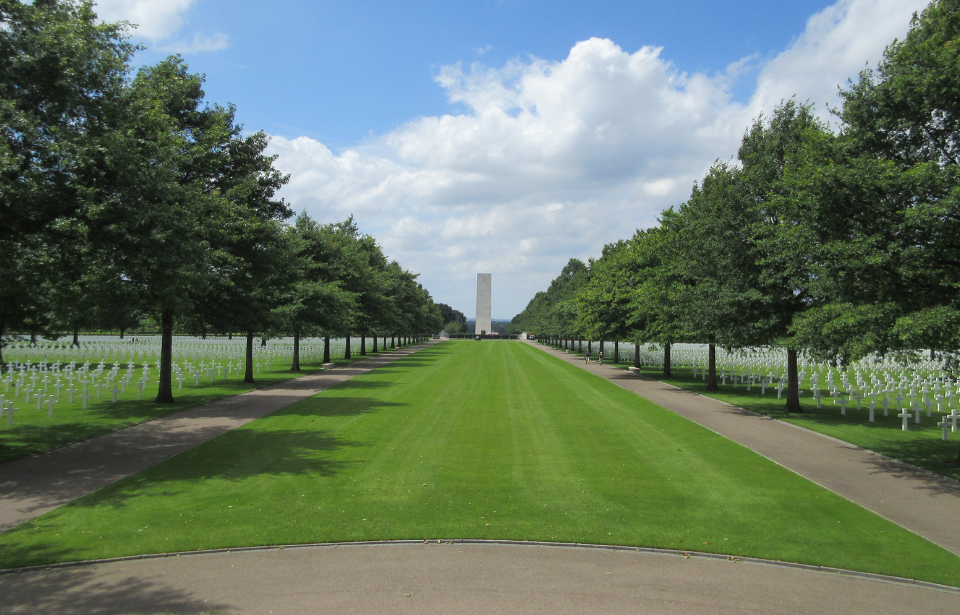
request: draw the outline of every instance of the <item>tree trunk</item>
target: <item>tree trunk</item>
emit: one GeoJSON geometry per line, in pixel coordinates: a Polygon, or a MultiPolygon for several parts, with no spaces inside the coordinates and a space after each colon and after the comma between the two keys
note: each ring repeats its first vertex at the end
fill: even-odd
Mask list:
{"type": "Polygon", "coordinates": [[[378,339],[375,335],[372,339],[373,341],[373,346],[372,351],[375,355],[378,351],[378,339]]]}
{"type": "Polygon", "coordinates": [[[79,328],[75,326],[73,332],[73,338],[72,345],[78,347],[79,347],[79,342],[78,338],[79,334],[79,328]]]}
{"type": "Polygon", "coordinates": [[[581,338],[579,341],[578,339],[579,348],[579,352],[582,353],[583,353],[583,341],[581,338]]]}
{"type": "Polygon", "coordinates": [[[345,353],[344,358],[346,359],[350,359],[351,357],[350,341],[350,337],[348,334],[345,339],[345,353]]]}
{"type": "Polygon", "coordinates": [[[159,381],[158,394],[156,399],[156,403],[174,403],[175,401],[172,392],[172,344],[173,322],[173,309],[163,309],[161,312],[161,351],[159,373],[159,381]]]}
{"type": "Polygon", "coordinates": [[[932,347],[929,351],[929,359],[930,361],[934,361],[936,357],[935,356],[935,351],[932,347]]]}
{"type": "Polygon", "coordinates": [[[3,350],[4,344],[3,339],[3,335],[5,331],[5,324],[0,321],[0,369],[6,366],[3,361],[3,350]]]}
{"type": "Polygon", "coordinates": [[[383,336],[382,346],[384,353],[387,349],[387,336],[383,336]]]}
{"type": "Polygon", "coordinates": [[[293,356],[291,370],[289,371],[298,372],[302,371],[300,365],[300,336],[299,329],[294,329],[294,337],[293,356]]]}
{"type": "Polygon", "coordinates": [[[800,406],[799,391],[799,384],[797,358],[797,351],[791,348],[787,348],[787,370],[788,380],[786,405],[784,409],[785,412],[802,413],[804,409],[800,406]]]}
{"type": "Polygon", "coordinates": [[[254,331],[248,331],[246,342],[246,361],[244,383],[254,383],[253,355],[253,349],[254,331]]]}
{"type": "Polygon", "coordinates": [[[228,340],[232,340],[232,332],[229,332],[228,335],[228,340]]]}
{"type": "Polygon", "coordinates": [[[366,353],[366,336],[367,335],[363,334],[360,341],[361,342],[360,347],[360,355],[365,357],[366,353]]]}
{"type": "Polygon", "coordinates": [[[588,354],[592,354],[592,341],[589,341],[588,339],[587,350],[588,354]]]}
{"type": "Polygon", "coordinates": [[[396,345],[396,336],[391,336],[391,340],[390,347],[391,349],[395,349],[396,345]]]}
{"type": "Polygon", "coordinates": [[[640,354],[640,346],[639,342],[635,342],[634,363],[634,367],[639,368],[641,367],[640,354]]]}
{"type": "Polygon", "coordinates": [[[716,355],[715,336],[710,334],[709,339],[708,379],[707,386],[707,390],[720,390],[717,383],[716,366],[716,355]]]}
{"type": "Polygon", "coordinates": [[[671,343],[664,343],[664,356],[663,377],[672,377],[671,352],[671,343]]]}
{"type": "Polygon", "coordinates": [[[619,342],[615,340],[614,344],[615,346],[614,350],[614,354],[612,362],[614,363],[618,363],[619,361],[619,342]]]}
{"type": "Polygon", "coordinates": [[[267,343],[267,339],[264,335],[261,339],[261,347],[266,347],[267,343]]]}
{"type": "Polygon", "coordinates": [[[325,335],[324,340],[324,350],[322,363],[330,363],[330,337],[325,335]]]}

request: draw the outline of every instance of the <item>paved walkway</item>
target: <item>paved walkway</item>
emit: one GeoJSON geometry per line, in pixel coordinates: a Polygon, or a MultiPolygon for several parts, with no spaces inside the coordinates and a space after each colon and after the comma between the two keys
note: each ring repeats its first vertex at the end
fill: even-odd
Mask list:
{"type": "Polygon", "coordinates": [[[321,547],[223,553],[107,563],[0,575],[0,612],[13,615],[208,613],[294,614],[319,613],[355,614],[396,613],[429,614],[661,614],[692,615],[726,613],[847,615],[852,613],[954,615],[960,611],[960,593],[801,569],[673,555],[567,547],[435,543],[431,544],[321,547]]]}
{"type": "Polygon", "coordinates": [[[955,553],[960,556],[960,485],[852,445],[790,424],[746,411],[740,408],[607,365],[600,365],[593,361],[588,365],[579,357],[548,346],[532,343],[531,345],[612,382],[742,445],[834,492],[955,553]]]}
{"type": "Polygon", "coordinates": [[[171,457],[217,436],[344,381],[417,351],[424,345],[399,349],[349,364],[189,409],[37,455],[0,464],[0,531],[6,530],[171,457]]]}

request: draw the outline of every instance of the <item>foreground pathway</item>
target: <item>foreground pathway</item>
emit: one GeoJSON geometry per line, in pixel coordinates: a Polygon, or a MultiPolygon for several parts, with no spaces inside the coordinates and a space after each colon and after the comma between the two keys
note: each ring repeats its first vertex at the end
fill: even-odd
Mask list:
{"type": "Polygon", "coordinates": [[[169,458],[228,431],[392,361],[409,355],[425,346],[419,345],[396,350],[332,369],[290,380],[265,388],[226,398],[40,454],[0,464],[0,531],[4,531],[169,458]]]}
{"type": "Polygon", "coordinates": [[[483,544],[432,544],[363,545],[292,548],[147,559],[0,574],[0,611],[12,614],[78,614],[235,613],[268,614],[335,613],[339,614],[398,613],[625,614],[808,613],[829,614],[870,613],[874,615],[910,613],[953,614],[960,612],[960,593],[924,587],[794,568],[696,557],[590,548],[483,544]]]}
{"type": "Polygon", "coordinates": [[[809,430],[753,413],[731,405],[607,365],[599,365],[594,361],[587,365],[583,359],[548,346],[530,343],[535,347],[614,383],[746,447],[960,556],[960,530],[955,522],[960,516],[960,485],[947,479],[809,430]]]}

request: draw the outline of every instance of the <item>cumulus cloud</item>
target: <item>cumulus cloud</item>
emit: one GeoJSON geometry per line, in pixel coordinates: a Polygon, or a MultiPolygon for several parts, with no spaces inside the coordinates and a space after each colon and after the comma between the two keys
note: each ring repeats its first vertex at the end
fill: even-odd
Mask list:
{"type": "Polygon", "coordinates": [[[95,9],[99,17],[103,20],[109,22],[124,20],[137,25],[137,34],[145,38],[156,41],[166,39],[178,32],[184,23],[182,15],[188,10],[195,0],[97,0],[95,9]]]}
{"type": "Polygon", "coordinates": [[[791,95],[818,102],[833,101],[837,86],[858,73],[866,61],[877,62],[885,45],[907,31],[910,14],[922,4],[911,0],[842,0],[809,19],[805,31],[783,52],[760,67],[756,90],[747,105],[731,101],[730,84],[758,59],[754,55],[732,64],[723,74],[683,73],[670,63],[663,48],[645,47],[630,53],[609,40],[596,38],[576,43],[564,60],[516,59],[500,67],[451,65],[442,68],[435,79],[451,102],[467,107],[464,113],[418,118],[362,145],[335,153],[315,139],[274,137],[270,151],[279,155],[277,166],[293,176],[283,195],[295,206],[325,221],[355,215],[363,230],[376,236],[392,256],[416,272],[435,298],[468,313],[474,304],[475,272],[494,273],[494,317],[511,317],[556,275],[568,258],[597,255],[603,245],[655,223],[658,212],[687,198],[691,186],[717,158],[729,158],[751,120],[791,95]]]}
{"type": "Polygon", "coordinates": [[[838,86],[844,86],[869,64],[874,67],[881,59],[885,47],[896,38],[901,38],[906,34],[911,16],[927,6],[930,0],[841,0],[809,18],[803,33],[794,40],[790,47],[766,64],[761,71],[751,105],[757,112],[771,109],[782,99],[796,95],[798,100],[814,102],[824,118],[828,117],[827,106],[839,107],[838,86]]]}
{"type": "MultiPolygon", "coordinates": [[[[153,42],[168,41],[181,30],[185,23],[184,14],[195,4],[195,0],[97,0],[95,9],[99,17],[105,22],[126,21],[136,26],[135,34],[153,42]]],[[[161,51],[181,54],[224,50],[229,46],[228,36],[220,32],[209,35],[197,32],[185,39],[168,42],[157,48],[161,51]]]]}

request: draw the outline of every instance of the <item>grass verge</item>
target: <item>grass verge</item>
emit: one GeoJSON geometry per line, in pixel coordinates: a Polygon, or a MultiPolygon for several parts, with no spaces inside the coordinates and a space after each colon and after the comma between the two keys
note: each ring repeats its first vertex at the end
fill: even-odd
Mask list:
{"type": "Polygon", "coordinates": [[[521,343],[456,341],[438,344],[288,407],[0,535],[0,566],[6,567],[135,554],[254,545],[385,539],[470,538],[558,541],[674,548],[797,562],[900,576],[960,586],[960,558],[726,439],[595,376],[521,343]]]}
{"type": "MultiPolygon", "coordinates": [[[[960,481],[960,466],[956,465],[960,451],[960,433],[950,433],[948,441],[942,441],[942,428],[937,425],[943,415],[933,411],[931,417],[927,417],[925,411],[921,412],[919,424],[914,422],[912,412],[908,431],[902,431],[902,419],[898,417],[895,405],[889,409],[888,416],[883,416],[882,405],[875,410],[875,422],[869,422],[868,402],[864,401],[860,410],[855,403],[847,406],[845,415],[841,415],[841,406],[830,397],[823,397],[819,410],[809,390],[804,390],[801,398],[802,414],[783,413],[785,399],[778,399],[776,389],[767,388],[765,396],[759,387],[753,386],[749,392],[743,383],[734,388],[732,384],[720,385],[720,391],[709,391],[698,373],[695,379],[691,368],[673,368],[671,377],[663,377],[662,368],[641,368],[640,372],[645,376],[761,414],[793,424],[911,464],[947,477],[960,481]]],[[[623,369],[628,367],[623,364],[613,364],[623,369]]]]}

